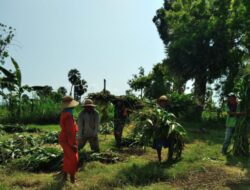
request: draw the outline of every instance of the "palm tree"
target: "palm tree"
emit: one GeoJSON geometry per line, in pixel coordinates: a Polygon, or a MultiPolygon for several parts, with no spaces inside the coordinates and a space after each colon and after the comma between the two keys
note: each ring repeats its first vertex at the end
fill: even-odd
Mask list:
{"type": "Polygon", "coordinates": [[[74,98],[79,101],[81,100],[81,96],[85,93],[87,92],[87,88],[88,88],[87,82],[83,79],[82,79],[79,84],[75,85],[74,98]]]}
{"type": "Polygon", "coordinates": [[[71,84],[70,96],[72,96],[72,91],[73,87],[81,82],[81,76],[80,72],[76,69],[73,69],[69,71],[68,75],[68,79],[71,84]]]}

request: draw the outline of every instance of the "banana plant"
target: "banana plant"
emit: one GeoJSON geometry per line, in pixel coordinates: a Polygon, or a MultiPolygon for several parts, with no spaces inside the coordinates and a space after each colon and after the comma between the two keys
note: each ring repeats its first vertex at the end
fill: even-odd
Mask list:
{"type": "Polygon", "coordinates": [[[21,103],[20,105],[22,93],[26,90],[29,90],[29,87],[26,85],[22,86],[22,76],[20,68],[18,64],[15,59],[11,57],[11,62],[13,65],[15,69],[15,71],[8,70],[2,66],[0,66],[0,72],[2,73],[3,77],[0,78],[0,86],[2,90],[0,93],[5,99],[9,99],[9,102],[11,106],[13,102],[12,101],[13,99],[17,100],[19,106],[18,107],[18,114],[22,113],[21,112],[21,103]],[[10,92],[8,93],[10,94],[4,93],[4,89],[6,89],[10,92]]]}

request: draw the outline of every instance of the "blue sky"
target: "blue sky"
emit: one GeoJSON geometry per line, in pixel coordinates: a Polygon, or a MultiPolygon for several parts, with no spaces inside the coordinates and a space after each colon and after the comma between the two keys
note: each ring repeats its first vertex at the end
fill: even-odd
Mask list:
{"type": "MultiPolygon", "coordinates": [[[[159,62],[165,57],[163,44],[159,36],[152,19],[157,9],[163,6],[163,0],[72,0],[0,0],[0,22],[13,27],[16,29],[16,35],[9,50],[10,54],[15,58],[21,67],[23,76],[23,84],[34,85],[50,85],[57,89],[60,86],[70,87],[67,77],[68,70],[75,68],[81,72],[82,76],[88,83],[89,87],[88,92],[94,92],[102,90],[103,86],[103,79],[107,79],[107,87],[113,94],[124,94],[128,88],[127,81],[131,78],[133,74],[137,73],[140,66],[144,67],[146,72],[150,71],[153,65],[159,62]]],[[[6,65],[11,64],[7,61],[6,65]]]]}

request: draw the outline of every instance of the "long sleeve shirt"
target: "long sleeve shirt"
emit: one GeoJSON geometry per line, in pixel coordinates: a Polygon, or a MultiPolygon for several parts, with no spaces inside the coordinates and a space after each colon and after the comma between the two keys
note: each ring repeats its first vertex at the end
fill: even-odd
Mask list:
{"type": "Polygon", "coordinates": [[[84,110],[79,114],[78,121],[77,120],[78,124],[79,131],[77,137],[79,139],[86,137],[96,137],[98,133],[99,129],[100,121],[98,112],[95,110],[88,112],[84,110]]]}
{"type": "Polygon", "coordinates": [[[65,143],[71,146],[76,145],[77,145],[76,136],[76,135],[78,131],[78,127],[71,114],[67,112],[62,112],[60,117],[60,121],[61,131],[59,136],[59,140],[60,144],[65,144],[65,143]]]}
{"type": "MultiPolygon", "coordinates": [[[[236,116],[230,115],[230,111],[231,112],[228,106],[229,105],[226,105],[225,110],[227,112],[226,127],[236,127],[238,119],[238,117],[236,116]]],[[[237,104],[237,108],[236,108],[235,112],[240,112],[240,106],[241,105],[237,104]]]]}

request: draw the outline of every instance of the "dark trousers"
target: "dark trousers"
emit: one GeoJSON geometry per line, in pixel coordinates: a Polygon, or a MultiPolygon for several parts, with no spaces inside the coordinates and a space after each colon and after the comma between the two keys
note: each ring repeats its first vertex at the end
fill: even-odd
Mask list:
{"type": "Polygon", "coordinates": [[[235,129],[235,127],[227,127],[226,129],[224,142],[223,144],[222,153],[226,153],[229,145],[233,136],[235,129]]]}
{"type": "Polygon", "coordinates": [[[84,137],[80,139],[78,143],[79,145],[78,144],[78,149],[84,148],[83,147],[87,144],[85,143],[89,142],[91,149],[92,150],[96,152],[99,152],[100,151],[99,144],[98,136],[94,136],[96,137],[84,137]]]}
{"type": "Polygon", "coordinates": [[[125,123],[123,122],[115,121],[114,124],[114,134],[117,148],[118,146],[119,148],[122,144],[122,136],[123,130],[125,123]]]}

